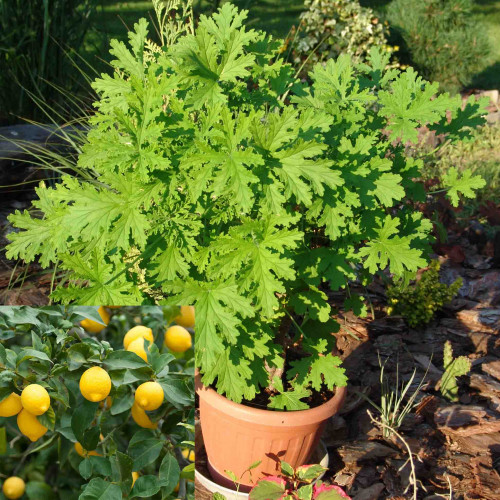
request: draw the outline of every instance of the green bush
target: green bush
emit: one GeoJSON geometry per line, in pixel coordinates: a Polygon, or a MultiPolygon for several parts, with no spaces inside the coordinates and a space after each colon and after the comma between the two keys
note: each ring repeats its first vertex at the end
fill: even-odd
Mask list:
{"type": "Polygon", "coordinates": [[[292,56],[297,67],[303,66],[306,73],[316,62],[324,62],[331,58],[336,58],[341,54],[350,54],[354,63],[367,61],[370,49],[375,46],[380,47],[390,53],[394,50],[386,43],[387,28],[370,8],[362,7],[357,0],[305,0],[306,10],[301,14],[299,27],[296,33],[292,33],[287,42],[292,50],[292,56]]]}
{"type": "Polygon", "coordinates": [[[412,285],[400,284],[390,286],[387,291],[389,302],[388,314],[397,314],[403,316],[411,327],[426,324],[430,322],[437,311],[452,300],[458,292],[462,285],[462,279],[458,277],[455,282],[450,285],[439,282],[439,272],[440,266],[439,261],[435,260],[431,262],[429,269],[424,271],[420,279],[412,285]]]}
{"type": "Polygon", "coordinates": [[[440,82],[441,89],[452,92],[457,92],[469,84],[473,76],[484,68],[490,50],[487,35],[484,28],[476,21],[472,12],[472,2],[468,0],[394,0],[388,7],[387,14],[391,27],[398,31],[403,38],[413,66],[428,80],[440,82]]]}
{"type": "MultiPolygon", "coordinates": [[[[35,213],[18,211],[9,218],[18,231],[12,234],[7,256],[30,261],[39,257],[42,266],[56,265],[67,272],[67,281],[57,287],[52,297],[65,303],[110,304],[161,302],[195,305],[197,317],[196,361],[206,385],[216,383],[218,391],[237,401],[254,398],[263,386],[272,385],[271,408],[303,409],[312,390],[346,384],[340,360],[331,354],[335,327],[325,290],[347,289],[353,279],[368,284],[376,273],[388,267],[397,276],[425,267],[430,249],[431,222],[412,207],[411,200],[425,200],[423,186],[416,181],[423,163],[407,156],[405,142],[417,140],[418,130],[424,123],[453,142],[469,134],[468,124],[482,121],[483,107],[471,97],[463,115],[461,98],[436,94],[438,85],[425,82],[413,71],[386,70],[390,57],[372,48],[367,65],[356,68],[347,54],[315,66],[310,75],[312,85],[299,83],[291,66],[278,57],[280,43],[244,26],[246,15],[227,2],[213,17],[201,17],[199,25],[160,50],[148,43],[148,22],[141,20],[130,35],[130,47],[115,41],[112,48],[114,75],[104,75],[93,84],[100,96],[78,167],[94,176],[89,182],[66,176],[55,188],[39,187],[35,213]],[[286,361],[287,345],[300,349],[300,359],[286,361]]],[[[458,192],[470,197],[484,182],[466,172],[461,177],[455,173],[443,180],[453,203],[458,203],[458,192]]],[[[358,308],[362,299],[346,292],[346,307],[358,308]]]]}
{"type": "Polygon", "coordinates": [[[89,21],[97,5],[97,0],[0,0],[0,122],[9,121],[16,121],[18,116],[31,119],[37,118],[38,109],[29,93],[53,106],[59,102],[64,91],[71,91],[78,87],[78,73],[72,60],[65,52],[67,50],[78,51],[82,44],[89,25],[89,21]]]}

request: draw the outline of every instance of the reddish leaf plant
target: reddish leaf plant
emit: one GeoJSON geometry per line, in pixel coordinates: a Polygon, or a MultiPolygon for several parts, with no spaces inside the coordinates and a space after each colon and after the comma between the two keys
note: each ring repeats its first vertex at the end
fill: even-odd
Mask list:
{"type": "Polygon", "coordinates": [[[281,474],[274,476],[269,476],[258,481],[254,488],[250,491],[249,500],[332,500],[351,499],[340,487],[333,485],[329,485],[319,480],[320,476],[328,469],[318,464],[300,466],[295,469],[285,462],[281,462],[281,474]]]}

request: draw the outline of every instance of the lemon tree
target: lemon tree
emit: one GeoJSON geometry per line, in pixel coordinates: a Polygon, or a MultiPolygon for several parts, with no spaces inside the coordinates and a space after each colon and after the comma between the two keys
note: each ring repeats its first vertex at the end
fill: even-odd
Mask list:
{"type": "Polygon", "coordinates": [[[0,307],[0,499],[23,498],[42,500],[75,500],[144,498],[159,499],[194,498],[193,477],[194,362],[191,337],[194,333],[194,312],[188,308],[154,306],[110,308],[106,307],[61,306],[37,308],[23,307],[0,307]],[[174,325],[189,337],[169,348],[166,341],[167,333],[174,325]],[[134,342],[140,344],[142,350],[133,347],[134,342]]]}

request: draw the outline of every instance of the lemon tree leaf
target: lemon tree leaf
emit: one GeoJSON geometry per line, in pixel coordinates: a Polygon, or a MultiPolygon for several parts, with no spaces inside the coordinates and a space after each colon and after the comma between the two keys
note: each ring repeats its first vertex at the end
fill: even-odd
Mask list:
{"type": "Polygon", "coordinates": [[[85,487],[78,500],[122,500],[122,492],[119,486],[116,484],[108,482],[101,478],[93,478],[85,487]]]}

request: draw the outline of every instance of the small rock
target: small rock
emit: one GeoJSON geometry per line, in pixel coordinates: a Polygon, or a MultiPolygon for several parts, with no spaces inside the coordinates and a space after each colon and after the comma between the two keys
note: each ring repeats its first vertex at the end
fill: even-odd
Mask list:
{"type": "Polygon", "coordinates": [[[486,115],[486,119],[489,124],[494,124],[500,121],[500,111],[496,111],[498,112],[488,113],[490,114],[486,115]]]}
{"type": "Polygon", "coordinates": [[[495,89],[493,90],[489,90],[483,91],[479,93],[479,96],[483,97],[489,97],[490,99],[491,104],[495,106],[498,104],[499,100],[499,91],[495,89]]]}

